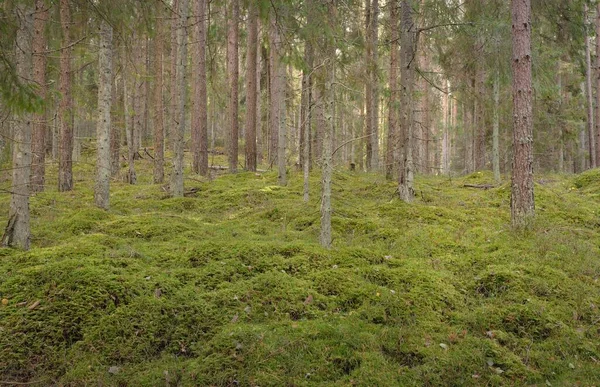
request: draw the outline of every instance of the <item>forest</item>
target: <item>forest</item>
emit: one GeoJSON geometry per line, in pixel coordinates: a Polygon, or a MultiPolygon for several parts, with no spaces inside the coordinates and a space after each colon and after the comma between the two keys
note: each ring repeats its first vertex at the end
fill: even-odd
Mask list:
{"type": "Polygon", "coordinates": [[[0,253],[0,386],[504,386],[600,386],[600,1],[589,0],[0,0],[0,220],[3,226],[0,253]]]}

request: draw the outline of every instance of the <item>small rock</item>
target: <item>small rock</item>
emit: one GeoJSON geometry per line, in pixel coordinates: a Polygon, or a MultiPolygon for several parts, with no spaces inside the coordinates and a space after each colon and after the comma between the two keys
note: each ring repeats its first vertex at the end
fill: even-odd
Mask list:
{"type": "Polygon", "coordinates": [[[449,349],[447,348],[449,348],[447,344],[443,343],[440,343],[439,345],[442,349],[447,350],[449,349]]]}
{"type": "Polygon", "coordinates": [[[575,365],[573,363],[569,363],[569,368],[574,369],[575,369],[575,365]]]}
{"type": "Polygon", "coordinates": [[[115,366],[111,366],[108,370],[109,373],[115,375],[113,374],[117,374],[120,370],[120,367],[115,366]]]}

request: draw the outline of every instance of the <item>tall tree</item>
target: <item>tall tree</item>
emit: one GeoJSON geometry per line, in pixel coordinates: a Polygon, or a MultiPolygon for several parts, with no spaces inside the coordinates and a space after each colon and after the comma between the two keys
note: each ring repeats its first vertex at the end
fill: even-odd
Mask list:
{"type": "MultiPolygon", "coordinates": [[[[44,0],[36,0],[35,5],[33,47],[33,77],[38,89],[38,94],[41,99],[46,100],[48,86],[46,79],[46,44],[47,40],[45,31],[49,13],[44,0]]],[[[44,190],[45,180],[45,165],[47,125],[46,111],[45,106],[42,111],[33,116],[32,153],[31,190],[34,192],[40,192],[44,190]]]]}
{"type": "Polygon", "coordinates": [[[528,226],[534,215],[533,155],[532,78],[531,43],[531,0],[512,0],[512,40],[513,46],[512,65],[513,79],[512,83],[513,97],[513,157],[511,195],[511,217],[513,228],[523,228],[528,226]]]}
{"type": "Polygon", "coordinates": [[[598,149],[600,146],[600,1],[597,5],[597,9],[595,22],[596,36],[596,102],[595,129],[596,145],[595,162],[596,166],[600,166],[600,152],[598,149]]]}
{"type": "Polygon", "coordinates": [[[246,83],[246,99],[247,103],[246,110],[245,137],[245,166],[248,171],[256,171],[257,165],[256,136],[257,108],[257,55],[258,33],[258,10],[257,5],[251,2],[249,6],[247,26],[248,33],[247,50],[246,83]]]}
{"type": "Polygon", "coordinates": [[[322,80],[324,84],[322,97],[324,102],[326,112],[325,115],[326,126],[324,130],[322,158],[322,179],[321,212],[321,223],[320,242],[322,247],[330,248],[332,243],[332,230],[331,221],[332,215],[331,190],[333,171],[333,140],[334,126],[335,92],[334,88],[336,71],[335,66],[335,59],[336,49],[335,45],[336,7],[335,0],[329,0],[327,3],[327,16],[328,27],[331,34],[326,41],[325,46],[326,64],[325,79],[322,80]]]}
{"type": "MultiPolygon", "coordinates": [[[[309,36],[305,39],[304,52],[304,66],[301,87],[302,85],[301,104],[301,115],[300,119],[301,123],[300,138],[300,159],[303,169],[303,198],[304,202],[309,202],[309,178],[311,163],[311,120],[312,78],[311,74],[313,70],[313,46],[311,36],[309,36]]],[[[312,0],[308,0],[305,4],[307,20],[314,21],[313,13],[314,13],[312,0]]]]}
{"type": "Polygon", "coordinates": [[[206,0],[195,0],[195,12],[198,18],[194,35],[198,39],[198,43],[194,45],[194,70],[192,74],[193,78],[194,95],[192,107],[192,151],[193,159],[192,168],[194,172],[206,176],[208,173],[208,154],[207,111],[206,49],[207,33],[207,29],[206,0]]]}
{"type": "Polygon", "coordinates": [[[188,8],[189,0],[179,0],[179,19],[177,35],[177,67],[176,71],[177,85],[177,125],[173,128],[172,135],[172,140],[174,153],[173,164],[173,171],[171,177],[171,193],[173,197],[183,197],[184,193],[183,168],[184,146],[185,121],[186,115],[186,94],[187,86],[186,82],[187,56],[187,26],[188,8]]]}
{"type": "Polygon", "coordinates": [[[285,67],[281,62],[281,54],[282,45],[276,12],[272,11],[270,18],[269,30],[270,50],[269,54],[270,98],[269,110],[270,128],[269,151],[270,158],[269,162],[273,165],[277,159],[279,175],[279,183],[284,186],[286,177],[285,170],[285,164],[282,173],[281,160],[285,160],[285,127],[281,121],[285,122],[284,110],[285,104],[285,67]],[[283,137],[284,140],[281,144],[279,140],[283,137]],[[283,148],[283,155],[281,151],[283,148]]]}
{"type": "Polygon", "coordinates": [[[107,20],[102,20],[100,27],[100,34],[99,64],[98,101],[97,140],[97,175],[95,189],[95,202],[98,207],[109,210],[109,197],[111,166],[110,141],[111,124],[112,70],[112,41],[113,29],[107,20]]]}
{"type": "Polygon", "coordinates": [[[157,25],[157,33],[155,37],[155,70],[156,78],[154,94],[155,113],[154,128],[154,154],[153,177],[154,183],[159,184],[164,182],[164,150],[165,145],[164,106],[163,94],[164,88],[164,38],[164,22],[162,19],[163,13],[160,12],[156,21],[157,25]]]}
{"type": "Polygon", "coordinates": [[[238,139],[239,135],[238,106],[239,59],[238,53],[239,39],[239,32],[238,28],[239,18],[239,0],[231,0],[229,3],[229,14],[227,20],[227,63],[228,85],[228,102],[227,109],[229,145],[228,153],[229,169],[231,173],[237,172],[238,156],[238,139]]]}
{"type": "Polygon", "coordinates": [[[392,1],[388,3],[390,18],[390,57],[389,86],[390,92],[388,112],[388,132],[386,149],[385,168],[386,179],[391,180],[396,166],[396,160],[398,136],[398,76],[397,72],[398,68],[399,24],[398,12],[399,8],[397,1],[392,1]]]}
{"type": "Polygon", "coordinates": [[[413,182],[414,178],[413,147],[413,119],[412,115],[413,107],[414,69],[414,58],[416,50],[416,29],[413,21],[411,1],[407,0],[403,0],[402,5],[401,28],[401,75],[400,116],[400,125],[402,133],[403,159],[400,164],[399,177],[399,186],[398,190],[401,199],[406,202],[411,202],[414,197],[414,193],[413,182]]]}
{"type": "MultiPolygon", "coordinates": [[[[28,250],[30,246],[30,217],[29,204],[31,163],[32,115],[28,111],[15,115],[14,120],[14,133],[12,183],[8,222],[2,240],[2,245],[28,250]]],[[[32,42],[31,38],[33,34],[33,10],[18,4],[15,8],[17,19],[19,24],[16,39],[16,66],[17,76],[22,83],[32,79],[32,42]]]]}
{"type": "Polygon", "coordinates": [[[59,169],[58,174],[58,191],[69,191],[73,189],[72,163],[73,143],[72,111],[71,84],[72,77],[71,68],[71,16],[69,0],[60,0],[60,22],[63,35],[60,59],[60,91],[61,97],[59,105],[60,133],[59,169]]]}
{"type": "Polygon", "coordinates": [[[588,35],[587,21],[588,17],[588,7],[587,2],[584,2],[584,21],[585,31],[584,35],[585,43],[585,74],[586,96],[587,124],[589,152],[589,157],[590,167],[595,168],[596,166],[596,152],[597,152],[595,140],[594,127],[593,101],[592,80],[591,52],[590,47],[590,39],[588,35]]]}

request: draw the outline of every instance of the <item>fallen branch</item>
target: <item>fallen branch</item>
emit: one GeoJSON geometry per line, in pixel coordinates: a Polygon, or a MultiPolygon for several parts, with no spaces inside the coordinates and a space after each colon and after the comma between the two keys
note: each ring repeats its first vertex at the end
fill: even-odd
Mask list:
{"type": "Polygon", "coordinates": [[[474,184],[464,184],[463,187],[474,188],[487,190],[496,187],[495,185],[487,184],[480,185],[474,184]]]}

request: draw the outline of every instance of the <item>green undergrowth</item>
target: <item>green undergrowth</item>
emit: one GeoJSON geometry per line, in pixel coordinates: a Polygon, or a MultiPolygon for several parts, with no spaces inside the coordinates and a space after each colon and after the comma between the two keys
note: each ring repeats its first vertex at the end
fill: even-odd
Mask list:
{"type": "MultiPolygon", "coordinates": [[[[59,193],[51,189],[32,198],[32,251],[0,250],[0,310],[0,382],[33,382],[43,385],[245,385],[249,386],[316,385],[410,386],[469,385],[597,385],[600,381],[600,217],[600,174],[596,169],[575,177],[555,176],[536,177],[536,221],[530,230],[516,233],[509,228],[510,183],[495,184],[487,171],[459,178],[431,177],[416,179],[416,201],[409,205],[396,198],[395,185],[375,175],[335,172],[333,191],[333,248],[327,251],[318,245],[319,221],[318,175],[311,176],[311,200],[303,204],[301,175],[292,173],[288,187],[278,187],[276,173],[242,173],[205,180],[199,177],[185,181],[190,197],[171,199],[163,187],[142,180],[137,187],[113,181],[110,212],[94,208],[91,166],[80,166],[75,175],[81,177],[73,192],[59,193]],[[494,186],[486,190],[465,185],[494,186]]],[[[0,197],[0,211],[7,213],[8,197],[0,197]]]]}

